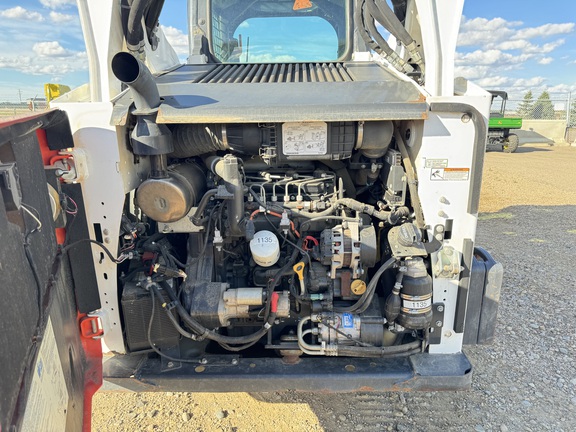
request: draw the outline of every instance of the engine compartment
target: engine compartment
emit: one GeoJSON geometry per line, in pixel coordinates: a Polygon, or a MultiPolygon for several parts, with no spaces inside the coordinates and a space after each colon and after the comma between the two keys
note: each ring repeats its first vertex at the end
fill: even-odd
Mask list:
{"type": "Polygon", "coordinates": [[[297,363],[301,356],[395,357],[423,352],[428,345],[432,318],[432,272],[429,254],[439,245],[422,239],[425,226],[416,187],[416,178],[399,121],[360,121],[211,124],[158,124],[156,119],[160,98],[146,67],[129,54],[119,53],[112,62],[116,76],[130,86],[135,105],[132,115],[130,146],[135,157],[150,159],[150,174],[135,191],[127,196],[122,222],[120,253],[120,294],[126,343],[130,353],[152,350],[166,359],[193,361],[204,355],[238,351],[255,356],[280,356],[288,363],[297,363]]]}

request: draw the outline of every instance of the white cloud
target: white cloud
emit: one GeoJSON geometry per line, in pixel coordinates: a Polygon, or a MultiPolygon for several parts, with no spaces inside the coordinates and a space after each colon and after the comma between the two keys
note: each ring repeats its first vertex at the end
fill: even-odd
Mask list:
{"type": "Polygon", "coordinates": [[[478,50],[464,54],[459,54],[456,60],[456,64],[462,64],[471,63],[477,65],[497,65],[502,66],[509,65],[513,65],[519,62],[526,61],[530,56],[523,54],[517,56],[495,49],[491,49],[489,50],[478,50]]]}
{"type": "Polygon", "coordinates": [[[549,23],[538,27],[534,27],[522,29],[518,30],[514,36],[515,39],[530,39],[538,37],[547,37],[562,34],[568,34],[574,31],[575,23],[569,23],[555,24],[549,23]]]}
{"type": "Polygon", "coordinates": [[[520,79],[514,80],[513,85],[513,86],[523,88],[529,88],[541,86],[546,80],[545,78],[540,76],[530,78],[526,79],[520,79]]]}
{"type": "Polygon", "coordinates": [[[250,26],[250,24],[246,21],[242,22],[238,27],[239,28],[249,28],[250,26]]]}
{"type": "Polygon", "coordinates": [[[161,29],[166,37],[167,40],[174,49],[178,55],[188,55],[189,50],[188,47],[188,36],[180,30],[172,26],[168,26],[160,25],[161,29]]]}
{"type": "Polygon", "coordinates": [[[59,42],[55,41],[49,42],[39,42],[35,44],[32,49],[37,55],[45,57],[68,57],[74,55],[74,53],[65,49],[61,46],[59,42]]]}
{"type": "Polygon", "coordinates": [[[74,15],[66,14],[53,11],[50,11],[50,20],[55,23],[64,23],[73,21],[77,18],[74,15]]]}
{"type": "Polygon", "coordinates": [[[546,79],[540,76],[523,79],[517,79],[518,73],[512,72],[523,70],[529,72],[531,67],[551,64],[555,59],[554,53],[558,48],[566,43],[566,39],[557,36],[573,33],[576,27],[575,23],[547,24],[536,27],[525,27],[521,21],[509,21],[502,18],[487,19],[483,18],[468,19],[463,16],[458,41],[458,51],[456,57],[456,74],[475,81],[478,84],[487,88],[507,88],[511,91],[522,91],[530,89],[543,88],[546,79]],[[541,38],[553,38],[545,43],[541,42],[541,38]]]}
{"type": "Polygon", "coordinates": [[[509,86],[512,80],[508,77],[498,76],[491,76],[493,77],[483,78],[474,82],[480,86],[489,89],[496,89],[509,86]]]}
{"type": "Polygon", "coordinates": [[[44,6],[51,9],[55,9],[66,8],[69,6],[75,6],[76,4],[76,0],[40,0],[40,3],[44,6]]]}
{"type": "Polygon", "coordinates": [[[40,22],[44,20],[44,17],[40,13],[33,11],[28,10],[19,6],[18,6],[0,11],[0,16],[6,18],[20,20],[24,20],[40,22]]]}
{"type": "Polygon", "coordinates": [[[80,70],[86,69],[85,62],[65,62],[49,63],[42,59],[34,58],[27,56],[23,56],[19,57],[0,57],[0,69],[13,69],[29,75],[52,75],[51,81],[61,78],[63,75],[80,70]]]}

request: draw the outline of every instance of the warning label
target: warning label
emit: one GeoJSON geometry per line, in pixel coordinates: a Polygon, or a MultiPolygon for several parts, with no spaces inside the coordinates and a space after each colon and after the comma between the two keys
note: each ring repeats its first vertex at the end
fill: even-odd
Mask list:
{"type": "Polygon", "coordinates": [[[284,123],[282,127],[283,143],[283,151],[285,155],[296,155],[300,156],[321,155],[327,154],[328,147],[327,132],[327,124],[324,122],[299,122],[295,123],[284,123]]]}
{"type": "Polygon", "coordinates": [[[430,179],[434,181],[465,181],[469,179],[470,168],[432,168],[431,171],[430,179]]]}

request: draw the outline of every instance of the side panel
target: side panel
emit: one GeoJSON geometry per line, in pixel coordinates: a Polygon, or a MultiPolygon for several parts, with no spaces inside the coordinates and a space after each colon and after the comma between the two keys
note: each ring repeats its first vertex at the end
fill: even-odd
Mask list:
{"type": "MultiPolygon", "coordinates": [[[[456,328],[456,312],[460,280],[467,273],[456,269],[471,261],[472,248],[470,246],[475,239],[479,196],[486,139],[487,116],[483,113],[488,113],[490,100],[488,93],[478,90],[475,95],[461,97],[445,98],[430,98],[431,110],[429,119],[425,122],[421,146],[415,139],[411,146],[418,173],[418,186],[430,238],[436,234],[435,228],[439,226],[450,233],[445,238],[442,249],[432,255],[434,286],[434,303],[444,303],[444,319],[442,326],[441,344],[430,345],[430,353],[451,353],[460,352],[462,345],[462,332],[456,328]],[[454,256],[455,275],[439,275],[435,265],[443,267],[454,256]]],[[[470,86],[472,93],[476,90],[470,86]]]]}
{"type": "Polygon", "coordinates": [[[55,234],[55,229],[40,145],[53,120],[61,121],[56,112],[49,112],[43,115],[17,121],[10,125],[0,123],[0,160],[3,171],[0,182],[0,285],[3,298],[0,304],[0,349],[0,430],[54,430],[81,431],[84,424],[84,413],[90,413],[91,395],[101,384],[101,349],[98,341],[84,339],[80,336],[75,292],[85,288],[74,284],[69,260],[59,252],[55,234]],[[91,383],[86,392],[85,379],[89,374],[91,383]],[[11,167],[11,180],[5,175],[7,166],[11,167]],[[91,354],[87,355],[85,349],[91,346],[91,354]]]}

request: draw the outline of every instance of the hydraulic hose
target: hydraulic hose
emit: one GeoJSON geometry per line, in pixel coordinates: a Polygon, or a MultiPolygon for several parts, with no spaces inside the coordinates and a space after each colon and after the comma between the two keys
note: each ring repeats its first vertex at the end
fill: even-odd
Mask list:
{"type": "Polygon", "coordinates": [[[384,272],[392,267],[398,258],[392,257],[383,264],[380,267],[373,276],[368,284],[366,291],[362,295],[353,305],[346,307],[333,307],[334,312],[344,313],[349,312],[363,313],[368,307],[372,301],[378,282],[380,278],[384,272]]]}
{"type": "Polygon", "coordinates": [[[133,0],[131,5],[126,28],[126,42],[128,50],[134,52],[140,51],[144,45],[143,41],[144,35],[142,25],[142,19],[146,10],[149,6],[152,0],[133,0]]]}
{"type": "Polygon", "coordinates": [[[191,219],[194,225],[199,226],[202,224],[203,220],[202,215],[207,205],[211,198],[217,194],[218,190],[216,189],[210,189],[205,193],[200,202],[194,214],[191,219]]]}
{"type": "MultiPolygon", "coordinates": [[[[183,321],[198,335],[197,339],[202,338],[213,340],[219,343],[236,345],[252,343],[258,340],[268,333],[276,318],[276,312],[271,312],[266,322],[262,328],[256,332],[250,335],[234,337],[222,335],[206,328],[193,318],[182,305],[173,290],[167,282],[163,281],[159,283],[168,295],[172,304],[183,321]]],[[[159,298],[162,298],[156,283],[152,281],[149,286],[159,298]]]]}
{"type": "Polygon", "coordinates": [[[421,351],[421,341],[417,340],[406,344],[380,347],[366,347],[356,346],[338,345],[337,350],[338,356],[369,357],[386,357],[405,356],[418,353],[421,351]]]}
{"type": "Polygon", "coordinates": [[[380,0],[367,0],[367,6],[370,14],[386,28],[393,35],[402,42],[412,57],[412,61],[418,64],[422,70],[425,68],[421,57],[417,49],[417,44],[393,11],[388,5],[386,1],[380,0]]]}

